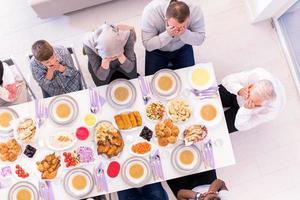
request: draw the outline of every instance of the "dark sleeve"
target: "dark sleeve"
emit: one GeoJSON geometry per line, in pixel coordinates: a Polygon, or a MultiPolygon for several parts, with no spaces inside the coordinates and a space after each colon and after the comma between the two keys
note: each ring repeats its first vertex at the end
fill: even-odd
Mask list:
{"type": "Polygon", "coordinates": [[[131,30],[130,33],[130,35],[124,48],[124,54],[127,59],[126,60],[123,64],[120,65],[120,66],[126,73],[130,73],[131,72],[135,69],[136,65],[136,56],[134,50],[134,45],[136,40],[136,36],[135,31],[131,30]]]}
{"type": "Polygon", "coordinates": [[[100,67],[102,62],[102,58],[98,55],[91,49],[88,46],[84,45],[84,48],[85,52],[88,57],[88,62],[90,63],[91,67],[92,70],[94,74],[99,80],[104,81],[108,78],[110,71],[110,69],[107,69],[107,70],[101,67],[100,67]]]}

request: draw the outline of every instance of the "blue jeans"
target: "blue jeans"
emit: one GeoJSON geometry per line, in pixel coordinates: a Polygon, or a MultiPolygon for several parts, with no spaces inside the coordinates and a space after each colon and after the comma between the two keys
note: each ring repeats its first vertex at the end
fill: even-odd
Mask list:
{"type": "Polygon", "coordinates": [[[120,191],[118,192],[118,196],[119,200],[168,200],[168,196],[166,192],[163,188],[161,184],[162,183],[155,183],[153,184],[147,185],[140,188],[134,188],[126,190],[120,191]]]}
{"type": "Polygon", "coordinates": [[[159,50],[155,50],[150,52],[146,50],[145,65],[145,75],[149,75],[153,74],[159,70],[164,68],[168,68],[174,70],[186,67],[195,65],[194,55],[192,46],[187,44],[185,45],[179,49],[172,52],[163,51],[159,50]]]}

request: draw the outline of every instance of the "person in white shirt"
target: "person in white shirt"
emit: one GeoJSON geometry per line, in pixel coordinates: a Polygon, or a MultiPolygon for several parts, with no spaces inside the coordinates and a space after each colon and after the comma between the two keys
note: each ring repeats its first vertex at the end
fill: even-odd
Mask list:
{"type": "Polygon", "coordinates": [[[196,187],[191,190],[183,189],[178,192],[177,197],[178,200],[230,200],[230,193],[227,188],[225,182],[219,179],[217,179],[210,184],[212,185],[200,185],[196,187]]]}
{"type": "Polygon", "coordinates": [[[29,95],[26,86],[25,81],[20,79],[10,68],[6,63],[0,61],[0,107],[8,106],[23,103],[28,101],[29,99],[29,95]]]}
{"type": "Polygon", "coordinates": [[[229,132],[242,131],[248,130],[266,122],[273,120],[280,112],[283,108],[285,101],[285,95],[284,88],[278,79],[277,79],[270,73],[262,68],[255,68],[255,69],[229,75],[224,78],[219,88],[220,95],[223,107],[228,108],[225,112],[225,116],[229,132]]]}

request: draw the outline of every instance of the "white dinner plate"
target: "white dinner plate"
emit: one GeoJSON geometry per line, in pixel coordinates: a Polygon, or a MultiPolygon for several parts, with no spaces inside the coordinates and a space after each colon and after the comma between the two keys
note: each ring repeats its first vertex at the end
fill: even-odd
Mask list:
{"type": "Polygon", "coordinates": [[[72,123],[77,117],[79,112],[79,108],[77,103],[75,99],[67,95],[60,95],[51,100],[50,104],[49,105],[49,112],[51,120],[57,124],[62,125],[66,125],[72,123]],[[60,103],[64,103],[70,106],[71,108],[71,114],[66,118],[60,118],[56,113],[56,109],[59,104],[62,104],[60,103]]]}
{"type": "Polygon", "coordinates": [[[31,195],[31,200],[38,200],[39,198],[38,191],[36,187],[31,183],[26,181],[20,181],[22,182],[18,182],[11,187],[8,194],[8,199],[11,200],[17,200],[17,194],[20,190],[24,189],[28,190],[31,195]]]}
{"type": "Polygon", "coordinates": [[[117,79],[113,81],[107,86],[106,93],[106,97],[107,101],[113,108],[118,109],[124,109],[129,108],[135,103],[136,99],[136,89],[134,85],[128,80],[124,79],[117,79]],[[113,94],[116,88],[121,87],[122,86],[128,89],[129,94],[128,99],[127,99],[123,102],[118,101],[114,96],[113,94]]]}
{"type": "Polygon", "coordinates": [[[182,144],[180,145],[179,145],[172,151],[171,160],[173,167],[178,171],[184,173],[192,173],[196,171],[201,165],[202,161],[200,155],[200,150],[194,145],[188,146],[184,146],[186,145],[182,144]],[[185,150],[188,150],[192,152],[193,152],[194,158],[196,158],[190,165],[186,165],[181,162],[179,158],[181,152],[185,150]]]}
{"type": "Polygon", "coordinates": [[[181,79],[175,71],[168,69],[164,69],[157,71],[153,76],[150,85],[151,90],[153,94],[153,95],[162,100],[168,100],[172,99],[176,97],[180,94],[182,85],[181,79]],[[173,82],[173,86],[170,90],[166,91],[163,91],[157,87],[158,81],[161,76],[167,76],[171,78],[173,82]]]}
{"type": "Polygon", "coordinates": [[[140,157],[132,157],[128,159],[123,163],[121,170],[122,180],[123,178],[124,182],[133,187],[141,187],[148,183],[150,181],[151,177],[151,171],[150,166],[148,161],[140,157]],[[129,172],[129,167],[136,163],[141,164],[144,170],[144,173],[142,177],[137,179],[130,177],[129,172]]]}
{"type": "Polygon", "coordinates": [[[91,174],[87,169],[81,168],[75,168],[71,170],[65,175],[63,182],[64,182],[64,188],[65,190],[71,197],[76,198],[82,198],[91,193],[92,189],[93,191],[94,183],[93,177],[91,174]],[[80,175],[85,177],[87,183],[86,187],[81,190],[79,190],[75,189],[72,185],[72,178],[77,175],[80,175]]]}
{"type": "MultiPolygon", "coordinates": [[[[13,125],[11,122],[10,124],[8,127],[2,127],[0,124],[0,137],[6,137],[12,135],[11,132],[12,134],[13,129],[13,125]]],[[[7,107],[3,107],[1,108],[0,109],[0,116],[3,113],[7,112],[8,113],[12,116],[12,120],[10,121],[12,122],[18,118],[19,117],[17,113],[14,109],[7,107]]]]}

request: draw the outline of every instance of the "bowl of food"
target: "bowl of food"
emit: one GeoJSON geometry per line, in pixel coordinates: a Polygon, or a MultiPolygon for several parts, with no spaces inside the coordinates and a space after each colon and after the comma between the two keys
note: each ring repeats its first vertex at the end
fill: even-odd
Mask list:
{"type": "Polygon", "coordinates": [[[35,167],[33,167],[37,176],[44,180],[53,180],[61,176],[62,170],[61,163],[61,159],[60,155],[50,151],[42,151],[36,156],[36,160],[35,167]]]}
{"type": "Polygon", "coordinates": [[[65,168],[69,168],[76,167],[83,165],[91,164],[95,162],[96,156],[94,149],[94,148],[90,147],[93,146],[92,144],[90,145],[82,145],[80,146],[76,149],[72,151],[65,151],[62,153],[63,161],[63,165],[65,168]]]}
{"type": "Polygon", "coordinates": [[[188,77],[189,82],[192,87],[193,88],[199,90],[203,90],[207,89],[213,85],[215,80],[213,71],[212,70],[212,66],[210,65],[204,64],[200,64],[196,66],[191,68],[189,72],[189,79],[188,77]]]}
{"type": "Polygon", "coordinates": [[[181,98],[177,98],[172,100],[167,103],[167,114],[172,121],[177,122],[184,122],[188,120],[191,117],[192,111],[187,100],[181,98]]]}
{"type": "Polygon", "coordinates": [[[22,152],[22,148],[20,144],[14,139],[7,139],[7,140],[0,143],[0,160],[5,162],[12,162],[16,161],[19,156],[20,156],[22,152]]]}
{"type": "Polygon", "coordinates": [[[209,127],[213,127],[219,124],[223,117],[223,109],[220,102],[217,101],[217,99],[205,99],[207,100],[202,100],[199,105],[198,112],[197,111],[198,115],[197,118],[201,117],[200,118],[201,123],[202,123],[209,127]]]}
{"type": "Polygon", "coordinates": [[[71,148],[77,143],[77,139],[74,135],[74,133],[71,133],[67,131],[62,130],[55,134],[53,133],[48,135],[48,136],[46,139],[46,144],[49,149],[56,151],[63,151],[71,148]]]}
{"type": "Polygon", "coordinates": [[[2,108],[0,108],[0,130],[1,134],[0,136],[5,136],[9,135],[9,133],[13,130],[13,126],[12,122],[18,118],[19,117],[15,110],[11,109],[13,108],[4,107],[2,108]]]}
{"type": "Polygon", "coordinates": [[[137,156],[149,156],[153,150],[153,144],[149,142],[146,140],[140,140],[135,142],[130,145],[130,151],[132,155],[137,156]]]}
{"type": "Polygon", "coordinates": [[[179,129],[178,126],[175,125],[171,119],[167,119],[157,123],[155,127],[155,132],[156,136],[158,139],[158,144],[163,147],[168,145],[169,144],[174,144],[177,142],[177,138],[179,133],[179,129]]]}
{"type": "Polygon", "coordinates": [[[11,200],[39,200],[39,194],[37,188],[31,183],[27,181],[20,181],[16,183],[10,188],[8,195],[8,199],[11,200]]]}
{"type": "Polygon", "coordinates": [[[124,146],[124,142],[119,130],[114,127],[111,122],[107,121],[99,121],[95,127],[95,132],[94,130],[95,136],[95,140],[97,147],[97,151],[99,155],[104,155],[108,157],[110,160],[110,158],[118,156],[123,150],[124,146]]]}
{"type": "Polygon", "coordinates": [[[199,168],[201,164],[200,151],[195,145],[190,146],[178,145],[173,151],[171,157],[172,163],[174,168],[179,171],[185,173],[191,173],[198,169],[200,169],[199,168]]]}
{"type": "Polygon", "coordinates": [[[14,130],[14,136],[16,140],[22,143],[27,144],[31,143],[35,141],[37,137],[38,129],[36,121],[33,118],[29,117],[23,117],[25,118],[21,118],[17,119],[13,122],[15,127],[14,130]]]}
{"type": "Polygon", "coordinates": [[[70,124],[71,123],[76,119],[78,115],[79,109],[78,105],[75,99],[70,96],[66,95],[61,95],[52,99],[49,105],[49,112],[51,120],[57,124],[62,125],[70,124]]]}
{"type": "Polygon", "coordinates": [[[148,119],[153,120],[162,120],[164,118],[165,112],[165,107],[162,103],[158,102],[151,102],[146,105],[146,115],[148,119]]]}
{"type": "Polygon", "coordinates": [[[150,86],[152,93],[158,98],[162,100],[169,100],[175,97],[180,93],[181,89],[181,84],[182,86],[181,80],[177,73],[175,71],[168,69],[163,69],[158,71],[153,75],[150,86]]]}
{"type": "Polygon", "coordinates": [[[144,159],[140,157],[132,157],[128,159],[127,159],[122,166],[121,171],[122,177],[125,182],[129,185],[135,187],[140,187],[146,184],[150,181],[151,177],[151,171],[149,163],[144,159]]]}
{"type": "Polygon", "coordinates": [[[135,104],[136,96],[136,89],[134,85],[129,81],[125,79],[116,79],[109,84],[106,91],[106,98],[109,104],[113,107],[117,109],[122,109],[127,108],[133,105],[134,102],[135,104]]]}
{"type": "Polygon", "coordinates": [[[196,124],[197,125],[192,125],[185,129],[183,135],[185,144],[188,145],[190,145],[203,140],[205,139],[208,133],[208,131],[206,127],[204,125],[196,124]]]}
{"type": "Polygon", "coordinates": [[[94,182],[93,177],[89,171],[83,168],[76,168],[71,170],[65,175],[64,180],[64,188],[68,195],[69,195],[74,198],[81,198],[89,194],[90,194],[93,189],[94,185],[94,182]]]}
{"type": "Polygon", "coordinates": [[[119,130],[126,131],[134,131],[138,129],[142,126],[143,122],[140,112],[136,111],[123,111],[118,114],[114,116],[114,121],[119,130]]]}
{"type": "Polygon", "coordinates": [[[16,162],[13,167],[13,174],[16,179],[21,180],[27,180],[31,178],[33,174],[32,169],[32,165],[31,167],[30,163],[23,161],[18,161],[20,162],[16,162]]]}

